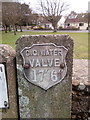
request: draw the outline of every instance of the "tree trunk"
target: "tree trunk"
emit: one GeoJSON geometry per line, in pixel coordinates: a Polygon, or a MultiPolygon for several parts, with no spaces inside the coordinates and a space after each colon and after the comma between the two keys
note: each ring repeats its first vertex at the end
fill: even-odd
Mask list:
{"type": "Polygon", "coordinates": [[[54,26],[54,31],[52,32],[57,32],[57,26],[54,26]]]}
{"type": "Polygon", "coordinates": [[[17,31],[17,25],[15,25],[15,31],[17,31]]]}
{"type": "Polygon", "coordinates": [[[7,26],[5,24],[4,28],[6,34],[7,32],[7,26]]]}
{"type": "Polygon", "coordinates": [[[52,23],[53,28],[54,28],[53,32],[57,32],[57,23],[52,23]]]}
{"type": "Polygon", "coordinates": [[[21,24],[20,27],[20,32],[24,32],[22,30],[21,24]]]}
{"type": "Polygon", "coordinates": [[[5,32],[5,25],[3,25],[4,30],[5,32]]]}
{"type": "Polygon", "coordinates": [[[11,28],[9,24],[9,32],[11,32],[11,28]]]}
{"type": "Polygon", "coordinates": [[[14,35],[16,35],[16,27],[14,26],[13,25],[14,35]]]}

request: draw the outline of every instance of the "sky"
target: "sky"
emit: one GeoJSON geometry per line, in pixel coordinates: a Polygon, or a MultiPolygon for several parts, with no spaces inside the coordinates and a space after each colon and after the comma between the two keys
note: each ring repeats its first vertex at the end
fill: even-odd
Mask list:
{"type": "MultiPolygon", "coordinates": [[[[85,12],[88,10],[88,3],[90,0],[61,0],[66,2],[70,5],[69,10],[65,11],[64,15],[65,14],[69,14],[71,12],[69,11],[74,11],[78,13],[85,12]]],[[[31,8],[35,11],[38,5],[36,4],[38,4],[37,0],[19,0],[22,2],[29,3],[31,8]]]]}

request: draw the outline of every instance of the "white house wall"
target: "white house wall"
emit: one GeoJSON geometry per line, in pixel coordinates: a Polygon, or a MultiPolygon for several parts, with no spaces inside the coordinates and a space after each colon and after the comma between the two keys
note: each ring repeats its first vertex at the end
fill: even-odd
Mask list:
{"type": "Polygon", "coordinates": [[[80,30],[86,30],[88,27],[88,23],[84,23],[84,26],[80,26],[80,30]]]}
{"type": "Polygon", "coordinates": [[[61,27],[64,28],[64,23],[66,19],[64,19],[66,18],[62,16],[60,20],[58,21],[57,28],[61,27]]]}
{"type": "MultiPolygon", "coordinates": [[[[79,23],[67,23],[66,25],[65,23],[65,28],[71,27],[75,28],[73,27],[78,28],[80,28],[80,30],[86,30],[88,26],[88,23],[84,23],[84,26],[79,26],[79,23]],[[67,25],[70,24],[70,26],[67,25]]],[[[82,23],[82,22],[81,21],[81,23],[82,23]]]]}
{"type": "Polygon", "coordinates": [[[53,29],[53,27],[51,23],[48,23],[40,25],[45,28],[47,26],[48,29],[53,29]]]}

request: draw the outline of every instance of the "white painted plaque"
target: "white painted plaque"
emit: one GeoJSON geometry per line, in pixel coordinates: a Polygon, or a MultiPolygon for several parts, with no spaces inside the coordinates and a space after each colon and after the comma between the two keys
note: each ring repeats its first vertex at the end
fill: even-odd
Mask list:
{"type": "Polygon", "coordinates": [[[5,68],[4,64],[0,64],[0,108],[7,108],[8,106],[8,99],[7,88],[6,77],[5,68]]]}
{"type": "Polygon", "coordinates": [[[23,59],[24,75],[27,80],[32,83],[46,90],[62,81],[66,75],[67,71],[67,67],[65,58],[68,50],[63,46],[56,46],[55,44],[51,43],[46,43],[44,44],[34,44],[30,47],[25,47],[21,52],[22,57],[23,59]]]}

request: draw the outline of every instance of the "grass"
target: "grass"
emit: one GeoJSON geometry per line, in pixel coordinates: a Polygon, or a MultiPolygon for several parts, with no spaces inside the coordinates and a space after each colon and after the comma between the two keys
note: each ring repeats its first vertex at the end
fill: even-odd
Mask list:
{"type": "Polygon", "coordinates": [[[13,35],[12,31],[10,34],[9,32],[7,33],[2,32],[2,44],[8,44],[14,48],[15,48],[15,43],[18,38],[22,35],[29,35],[44,34],[69,34],[72,38],[74,41],[74,58],[79,59],[88,59],[88,33],[75,33],[67,32],[69,33],[63,32],[56,32],[58,33],[47,32],[41,31],[43,32],[36,31],[32,32],[34,31],[26,31],[22,32],[18,32],[17,35],[13,35]]]}

